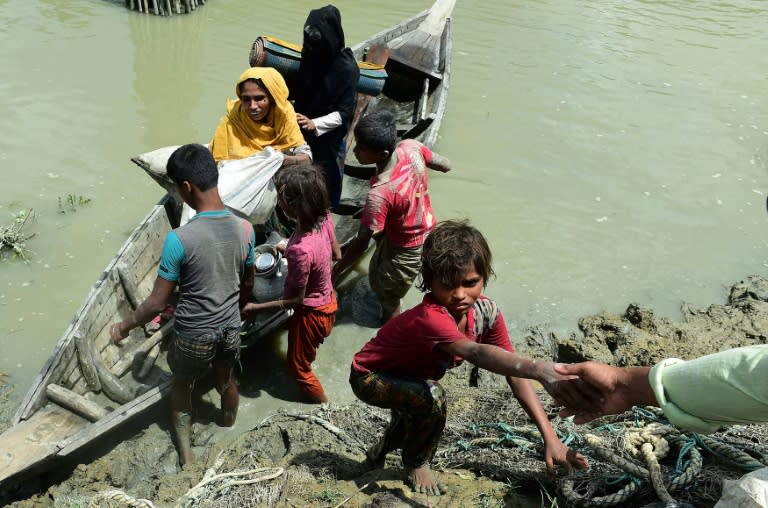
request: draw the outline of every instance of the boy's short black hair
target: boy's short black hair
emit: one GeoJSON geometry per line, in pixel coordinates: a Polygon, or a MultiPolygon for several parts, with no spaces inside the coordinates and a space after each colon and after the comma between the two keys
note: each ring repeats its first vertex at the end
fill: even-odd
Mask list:
{"type": "Polygon", "coordinates": [[[167,175],[177,184],[181,184],[184,180],[197,186],[200,191],[206,191],[217,186],[218,180],[218,172],[216,163],[210,150],[204,146],[199,144],[186,144],[176,149],[171,155],[167,164],[167,175]]]}
{"type": "Polygon", "coordinates": [[[423,246],[421,276],[417,286],[420,290],[426,292],[431,291],[433,282],[438,282],[446,287],[453,288],[458,286],[468,269],[474,269],[483,279],[483,286],[487,284],[488,280],[494,273],[491,262],[492,258],[490,248],[481,232],[469,224],[467,220],[451,220],[440,222],[426,240],[423,246]]]}
{"type": "Polygon", "coordinates": [[[393,113],[387,110],[382,110],[371,113],[359,120],[354,130],[355,137],[357,141],[366,147],[373,150],[393,152],[397,139],[396,119],[393,113]]]}

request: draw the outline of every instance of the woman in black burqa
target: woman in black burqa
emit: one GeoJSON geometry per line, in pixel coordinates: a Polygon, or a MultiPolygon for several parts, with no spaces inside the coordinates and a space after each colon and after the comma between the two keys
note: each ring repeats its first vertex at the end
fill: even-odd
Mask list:
{"type": "Polygon", "coordinates": [[[293,95],[298,121],[306,140],[311,148],[314,162],[322,167],[325,174],[332,206],[337,206],[341,195],[347,135],[355,108],[357,83],[359,78],[359,69],[351,50],[346,47],[339,10],[333,4],[311,10],[304,25],[302,57],[293,95]]]}

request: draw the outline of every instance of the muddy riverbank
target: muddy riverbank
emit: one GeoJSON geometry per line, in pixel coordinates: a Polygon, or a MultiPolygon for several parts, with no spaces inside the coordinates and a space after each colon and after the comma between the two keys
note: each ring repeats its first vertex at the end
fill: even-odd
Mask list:
{"type": "MultiPolygon", "coordinates": [[[[447,374],[444,383],[450,395],[449,421],[435,464],[440,479],[448,488],[448,494],[437,499],[413,494],[402,484],[399,455],[390,453],[384,469],[367,470],[362,464],[364,450],[376,440],[388,418],[387,412],[356,403],[340,407],[331,403],[303,413],[279,412],[265,417],[259,425],[241,434],[221,432],[210,417],[215,403],[208,392],[200,393],[202,419],[195,426],[194,450],[198,463],[180,470],[170,438],[167,419],[138,421],[119,433],[129,439],[100,445],[81,458],[82,464],[66,464],[0,498],[14,507],[87,506],[93,498],[113,489],[133,498],[149,499],[155,506],[195,505],[206,506],[366,506],[370,507],[463,506],[568,506],[575,503],[564,496],[565,473],[560,471],[557,479],[547,478],[534,429],[498,376],[483,373],[477,387],[469,387],[470,370],[467,364],[447,374]],[[210,475],[245,471],[242,475],[215,479],[191,492],[205,477],[210,475]],[[242,483],[223,487],[234,480],[242,483]]],[[[653,309],[630,303],[623,315],[605,313],[581,318],[577,331],[561,337],[541,326],[529,330],[518,349],[532,356],[571,362],[592,359],[618,365],[648,365],[666,357],[692,358],[725,349],[768,341],[768,279],[749,277],[733,285],[722,302],[698,309],[684,304],[682,322],[654,316],[653,309]]],[[[621,473],[586,447],[584,436],[590,431],[610,440],[615,429],[638,418],[656,419],[652,413],[640,411],[579,427],[556,417],[545,392],[541,395],[562,438],[591,458],[593,471],[577,476],[571,484],[587,492],[589,483],[621,473]]],[[[738,478],[743,472],[718,458],[702,452],[703,465],[695,480],[673,495],[698,506],[712,506],[719,495],[722,479],[738,478]]],[[[750,443],[759,458],[768,437],[762,426],[736,427],[717,437],[732,443],[750,443]]],[[[619,506],[642,506],[657,499],[646,483],[619,506]]],[[[128,506],[115,492],[109,506],[128,506]]],[[[675,469],[674,456],[661,469],[675,469]]]]}

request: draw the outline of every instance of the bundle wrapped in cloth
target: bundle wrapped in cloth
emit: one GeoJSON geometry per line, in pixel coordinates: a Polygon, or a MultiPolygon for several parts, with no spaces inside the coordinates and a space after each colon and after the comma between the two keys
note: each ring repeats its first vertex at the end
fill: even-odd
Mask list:
{"type": "MultiPolygon", "coordinates": [[[[290,77],[298,72],[302,55],[302,47],[270,36],[260,36],[253,43],[249,56],[249,62],[252,67],[273,67],[286,77],[290,77]]],[[[374,64],[369,62],[357,62],[360,72],[357,88],[357,92],[376,97],[381,94],[387,77],[387,73],[383,65],[374,64]]]]}
{"type": "MultiPolygon", "coordinates": [[[[244,159],[220,161],[217,165],[219,172],[218,189],[224,203],[231,211],[255,224],[263,224],[271,214],[276,204],[277,192],[271,179],[283,163],[284,156],[279,152],[269,147],[244,159]]],[[[179,201],[181,200],[173,181],[168,177],[166,169],[168,159],[178,146],[169,146],[136,156],[131,160],[148,173],[156,182],[179,201]]],[[[185,224],[195,213],[185,203],[180,224],[185,224]]]]}

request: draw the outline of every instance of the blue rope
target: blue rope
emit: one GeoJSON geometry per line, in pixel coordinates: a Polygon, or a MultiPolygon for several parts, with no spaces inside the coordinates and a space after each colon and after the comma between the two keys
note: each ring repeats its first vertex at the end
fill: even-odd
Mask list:
{"type": "Polygon", "coordinates": [[[604,478],[604,484],[610,486],[618,484],[623,482],[627,480],[631,480],[637,482],[640,480],[636,477],[628,473],[625,473],[619,476],[608,477],[604,478]]]}
{"type": "Polygon", "coordinates": [[[632,410],[635,418],[635,426],[641,426],[641,418],[648,421],[655,422],[660,420],[654,413],[644,408],[637,406],[633,406],[632,410]]]}
{"type": "Polygon", "coordinates": [[[598,431],[607,430],[611,432],[616,433],[620,432],[622,429],[621,427],[617,427],[616,425],[609,423],[610,424],[605,424],[592,428],[593,431],[598,431]]]}

